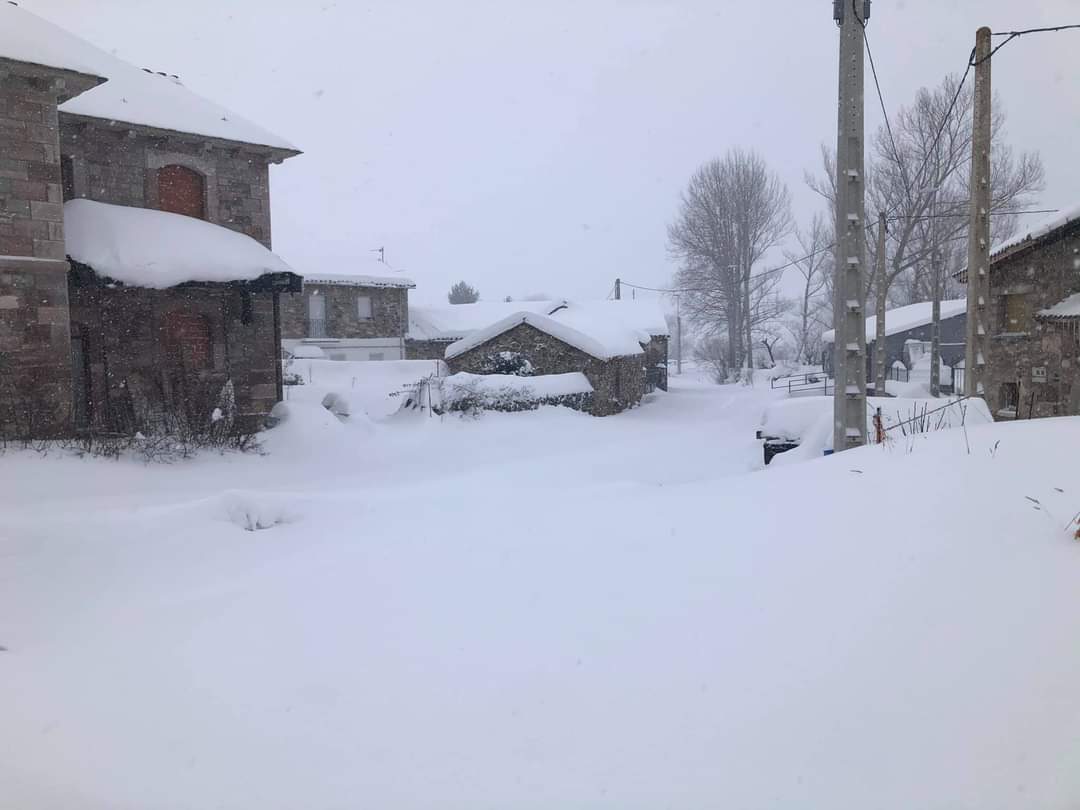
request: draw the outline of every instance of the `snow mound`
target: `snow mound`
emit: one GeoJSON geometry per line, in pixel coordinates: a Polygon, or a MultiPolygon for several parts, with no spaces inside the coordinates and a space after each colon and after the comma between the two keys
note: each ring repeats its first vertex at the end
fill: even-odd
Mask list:
{"type": "Polygon", "coordinates": [[[248,236],[198,219],[168,212],[109,204],[78,198],[64,204],[65,231],[68,254],[76,261],[89,266],[98,274],[128,285],[154,289],[163,289],[187,282],[222,282],[254,280],[267,273],[293,272],[279,257],[248,236]]]}
{"type": "Polygon", "coordinates": [[[243,529],[251,532],[269,529],[281,524],[297,522],[298,516],[295,510],[284,500],[282,495],[239,491],[230,491],[221,495],[225,510],[231,522],[243,529]]]}

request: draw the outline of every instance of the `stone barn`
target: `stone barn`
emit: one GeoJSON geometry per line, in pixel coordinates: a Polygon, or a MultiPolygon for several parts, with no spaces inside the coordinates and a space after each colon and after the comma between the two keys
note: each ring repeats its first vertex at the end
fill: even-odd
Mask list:
{"type": "Polygon", "coordinates": [[[300,153],[287,142],[185,88],[176,77],[135,68],[10,2],[0,7],[0,435],[66,436],[81,428],[128,432],[213,400],[234,407],[240,423],[256,427],[280,395],[279,294],[299,287],[299,279],[271,252],[269,166],[300,153]]]}
{"type": "Polygon", "coordinates": [[[534,376],[582,372],[594,388],[590,413],[600,416],[617,413],[638,404],[646,392],[645,352],[638,336],[628,331],[605,330],[604,334],[586,334],[548,316],[530,312],[517,312],[451,345],[445,351],[446,362],[452,372],[488,373],[517,373],[523,376],[534,376]]]}
{"type": "Polygon", "coordinates": [[[1080,415],[1080,207],[1062,213],[993,248],[990,266],[990,352],[987,360],[985,397],[995,418],[1004,419],[1080,415]]]}

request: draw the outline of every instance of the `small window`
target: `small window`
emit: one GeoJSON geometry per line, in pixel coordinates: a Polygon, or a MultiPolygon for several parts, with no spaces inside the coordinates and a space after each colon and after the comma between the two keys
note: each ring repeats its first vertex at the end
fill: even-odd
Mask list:
{"type": "Polygon", "coordinates": [[[1023,294],[1006,294],[1001,297],[1001,333],[1023,333],[1028,331],[1027,295],[1023,294]]]}
{"type": "Polygon", "coordinates": [[[61,158],[62,200],[66,202],[75,198],[74,171],[73,160],[69,155],[61,158]]]}
{"type": "Polygon", "coordinates": [[[369,320],[373,318],[372,301],[369,296],[359,296],[357,299],[357,307],[359,320],[369,320]]]}

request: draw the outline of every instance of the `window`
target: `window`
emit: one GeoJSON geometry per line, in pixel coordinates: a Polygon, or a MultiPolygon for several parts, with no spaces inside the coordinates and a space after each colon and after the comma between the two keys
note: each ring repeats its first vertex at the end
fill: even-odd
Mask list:
{"type": "Polygon", "coordinates": [[[62,200],[66,202],[75,198],[74,171],[73,159],[69,156],[64,156],[61,161],[62,200]]]}
{"type": "Polygon", "coordinates": [[[371,320],[373,316],[372,299],[368,296],[358,296],[357,301],[358,317],[362,320],[371,320]]]}
{"type": "Polygon", "coordinates": [[[1006,294],[1001,296],[1000,311],[1001,333],[1023,333],[1028,331],[1027,295],[1023,294],[1006,294]]]}
{"type": "Polygon", "coordinates": [[[203,176],[194,170],[178,165],[169,165],[158,170],[158,208],[163,211],[185,215],[201,219],[205,219],[205,182],[203,176]]]}

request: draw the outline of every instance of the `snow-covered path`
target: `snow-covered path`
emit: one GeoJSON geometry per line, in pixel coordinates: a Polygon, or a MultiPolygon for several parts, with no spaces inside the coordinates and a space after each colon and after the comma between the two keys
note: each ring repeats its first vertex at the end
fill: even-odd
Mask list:
{"type": "Polygon", "coordinates": [[[1080,469],[1061,460],[1061,446],[1080,446],[1080,420],[994,426],[944,434],[882,452],[880,447],[762,473],[753,431],[768,393],[687,383],[638,410],[603,421],[560,410],[459,421],[343,426],[268,437],[269,457],[210,458],[168,467],[0,456],[5,518],[0,534],[0,803],[0,807],[35,808],[544,808],[560,807],[1071,808],[1080,798],[1080,548],[1063,529],[1080,505],[1080,469]],[[243,532],[229,516],[242,512],[284,521],[269,531],[243,532]],[[855,504],[845,517],[827,504],[842,483],[855,504]],[[858,530],[838,531],[843,516],[858,530]]]}

